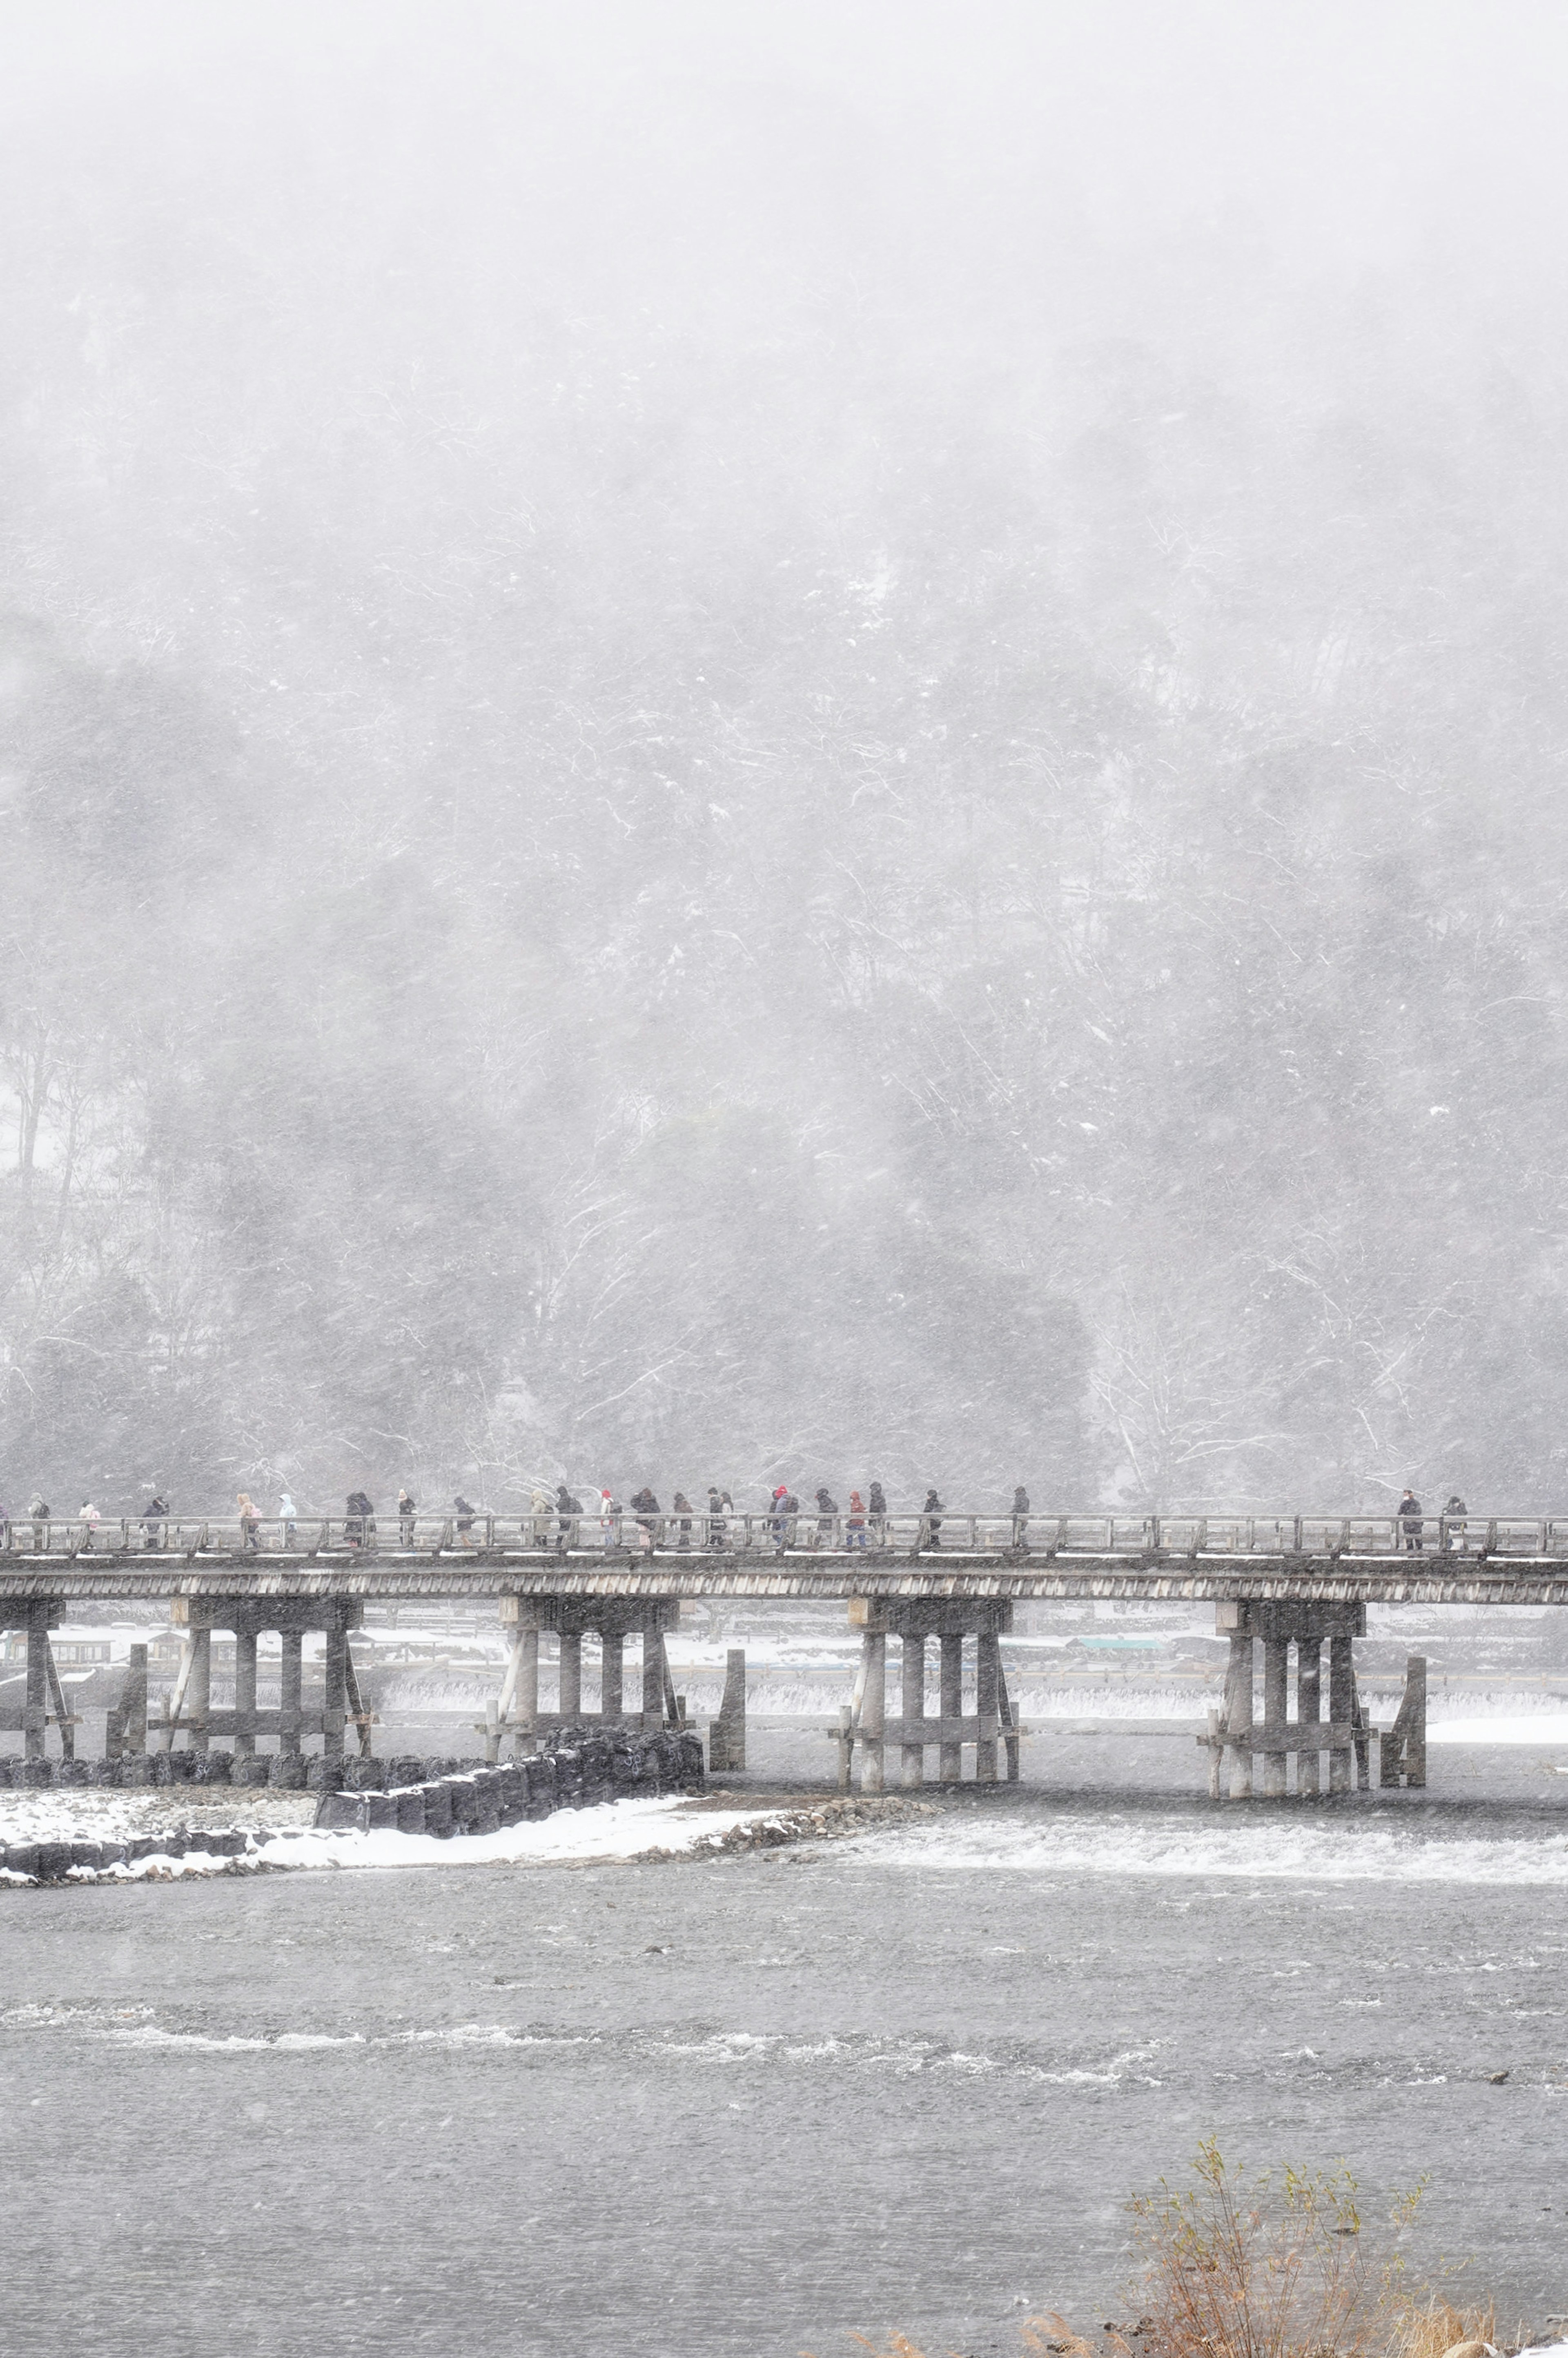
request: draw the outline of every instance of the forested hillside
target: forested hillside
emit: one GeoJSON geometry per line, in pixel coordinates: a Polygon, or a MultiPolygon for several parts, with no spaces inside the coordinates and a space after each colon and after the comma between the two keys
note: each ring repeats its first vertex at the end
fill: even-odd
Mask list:
{"type": "Polygon", "coordinates": [[[394,1482],[510,1505],[535,1481],[920,1486],[989,1504],[1025,1480],[1037,1501],[1378,1507],[1406,1482],[1519,1511],[1568,1503],[1568,1096],[1563,1092],[1568,572],[1563,196],[1544,88],[1540,153],[1500,154],[1463,59],[1407,106],[1386,57],[1337,130],[1330,9],[1304,129],[1283,84],[1257,90],[1256,155],[1164,146],[1157,54],[1108,159],[1074,113],[1093,63],[982,9],[973,86],[883,77],[872,42],[832,73],[794,66],[758,11],[752,43],[605,13],[607,49],[553,36],[529,11],[341,13],[341,40],[299,61],[285,8],[105,56],[84,80],[47,48],[18,61],[0,153],[0,772],[6,882],[0,972],[0,1496],[134,1509],[153,1485],[190,1504],[290,1481],[303,1505],[394,1482]],[[1381,136],[1397,188],[1378,238],[1345,244],[1329,200],[1381,136]],[[1272,127],[1320,158],[1319,218],[1265,157],[1272,127]]]}

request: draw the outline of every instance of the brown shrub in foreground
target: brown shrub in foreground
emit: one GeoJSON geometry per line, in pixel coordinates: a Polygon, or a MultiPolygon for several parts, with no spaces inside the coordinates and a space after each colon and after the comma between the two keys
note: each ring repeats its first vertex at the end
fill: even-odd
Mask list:
{"type": "MultiPolygon", "coordinates": [[[[1461,2308],[1441,2295],[1418,2296],[1406,2284],[1396,2239],[1414,2216],[1421,2188],[1395,2206],[1388,2239],[1365,2236],[1349,2171],[1249,2173],[1226,2162],[1215,2140],[1202,2142],[1193,2167],[1195,2185],[1178,2190],[1165,2182],[1130,2203],[1141,2267],[1135,2289],[1142,2312],[1129,2334],[1106,2337],[1115,2358],[1131,2358],[1134,2339],[1141,2358],[1445,2358],[1465,2343],[1490,2347],[1496,2328],[1491,2306],[1461,2308]]],[[[1104,2358],[1105,2343],[1092,2346],[1058,2315],[1026,2320],[1020,2331],[1027,2358],[1104,2358]]],[[[882,2349],[861,2333],[851,2337],[878,2358],[926,2358],[909,2338],[894,2331],[882,2349]]]]}

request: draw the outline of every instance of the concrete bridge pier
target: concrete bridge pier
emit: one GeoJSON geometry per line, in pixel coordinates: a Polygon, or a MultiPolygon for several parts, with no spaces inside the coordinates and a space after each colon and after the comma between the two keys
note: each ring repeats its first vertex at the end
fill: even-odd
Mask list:
{"type": "Polygon", "coordinates": [[[493,1718],[487,1710],[486,1749],[498,1755],[508,1735],[518,1756],[535,1750],[541,1730],[572,1725],[635,1727],[650,1733],[678,1722],[665,1644],[665,1633],[678,1623],[679,1604],[676,1596],[583,1596],[506,1595],[500,1599],[501,1621],[512,1642],[507,1669],[493,1718]],[[600,1650],[600,1709],[586,1714],[582,1706],[582,1641],[585,1635],[597,1638],[600,1650]],[[556,1710],[542,1709],[539,1695],[540,1638],[552,1631],[558,1640],[558,1671],[556,1710]],[[636,1635],[643,1648],[640,1709],[625,1708],[625,1642],[636,1635]]]}
{"type": "Polygon", "coordinates": [[[902,1787],[917,1790],[924,1782],[926,1750],[935,1748],[940,1780],[956,1781],[962,1777],[964,1747],[973,1747],[976,1781],[996,1783],[1003,1757],[1007,1781],[1016,1781],[1020,1774],[1019,1736],[1001,1664],[1000,1637],[1011,1623],[1011,1605],[1003,1601],[860,1596],[849,1599],[849,1625],[861,1630],[861,1657],[847,1725],[841,1735],[840,1784],[849,1783],[854,1752],[859,1749],[861,1790],[874,1793],[885,1790],[888,1750],[897,1747],[902,1787]],[[887,1639],[892,1635],[899,1640],[900,1713],[891,1719],[887,1712],[887,1639]],[[938,1715],[928,1714],[925,1700],[927,1647],[933,1638],[940,1643],[938,1715]],[[975,1706],[970,1714],[963,1709],[966,1640],[973,1641],[975,1706]]]}

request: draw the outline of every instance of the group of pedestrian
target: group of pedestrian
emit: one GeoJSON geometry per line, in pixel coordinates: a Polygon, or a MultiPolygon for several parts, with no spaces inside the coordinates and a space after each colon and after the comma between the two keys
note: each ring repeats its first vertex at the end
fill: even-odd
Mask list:
{"type": "MultiPolygon", "coordinates": [[[[1412,1488],[1407,1486],[1396,1510],[1402,1551],[1423,1552],[1425,1544],[1423,1509],[1412,1488]]],[[[1439,1545],[1444,1550],[1466,1552],[1468,1542],[1465,1528],[1469,1513],[1464,1498],[1455,1492],[1448,1498],[1439,1521],[1439,1545]]]]}

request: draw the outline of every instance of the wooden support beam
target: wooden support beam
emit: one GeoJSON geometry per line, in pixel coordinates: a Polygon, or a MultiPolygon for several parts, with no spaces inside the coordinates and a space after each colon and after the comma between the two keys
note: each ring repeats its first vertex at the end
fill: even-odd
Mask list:
{"type": "Polygon", "coordinates": [[[1000,1640],[994,1631],[983,1628],[977,1634],[977,1704],[981,1731],[976,1745],[976,1777],[979,1782],[996,1782],[998,1778],[998,1753],[996,1736],[1000,1706],[1000,1640]]]}
{"type": "Polygon", "coordinates": [[[718,1717],[709,1725],[708,1760],[710,1768],[731,1772],[746,1768],[746,1656],[743,1649],[728,1649],[726,1680],[718,1717]]]}
{"type": "Polygon", "coordinates": [[[235,1699],[233,1715],[233,1750],[238,1757],[252,1757],[255,1754],[257,1672],[257,1633],[254,1625],[235,1629],[235,1699]]]}
{"type": "MultiPolygon", "coordinates": [[[[1265,1731],[1284,1727],[1288,1713],[1288,1639],[1267,1636],[1263,1643],[1264,1663],[1263,1697],[1265,1731]]],[[[1254,1750],[1263,1750],[1263,1798],[1283,1798],[1287,1790],[1287,1758],[1284,1751],[1255,1744],[1254,1750]]]]}
{"type": "Polygon", "coordinates": [[[868,1628],[863,1636],[863,1682],[860,1715],[861,1747],[861,1790],[880,1793],[884,1788],[884,1760],[886,1632],[868,1628]]]}
{"type": "Polygon", "coordinates": [[[1222,1715],[1223,1727],[1231,1743],[1228,1792],[1231,1799],[1250,1798],[1252,1790],[1251,1733],[1253,1719],[1253,1639],[1249,1631],[1232,1630],[1229,1639],[1229,1653],[1222,1715]]]}
{"type": "Polygon", "coordinates": [[[1320,1791],[1321,1747],[1315,1732],[1321,1721],[1322,1638],[1311,1637],[1297,1640],[1297,1720],[1299,1728],[1296,1779],[1298,1795],[1316,1797],[1320,1791]]]}
{"type": "Polygon", "coordinates": [[[186,1705],[191,1749],[204,1756],[210,1752],[211,1739],[208,1723],[211,1707],[211,1627],[192,1627],[189,1635],[190,1660],[186,1705]]]}
{"type": "Polygon", "coordinates": [[[624,1636],[620,1630],[603,1629],[600,1634],[601,1663],[600,1679],[600,1711],[606,1715],[619,1719],[623,1710],[624,1636]]]}
{"type": "Polygon", "coordinates": [[[36,1601],[28,1605],[26,1626],[27,1639],[24,1719],[24,1756],[29,1759],[45,1758],[49,1667],[51,1659],[49,1643],[49,1616],[47,1606],[36,1601]]]}
{"type": "Polygon", "coordinates": [[[662,1632],[655,1623],[644,1625],[642,1634],[642,1707],[644,1727],[651,1733],[665,1725],[666,1710],[665,1696],[668,1676],[662,1632]]]}
{"type": "MultiPolygon", "coordinates": [[[[963,1635],[961,1631],[944,1631],[939,1635],[940,1657],[940,1714],[945,1722],[962,1717],[963,1635]]],[[[961,1739],[941,1738],[938,1774],[943,1782],[959,1782],[962,1775],[961,1739]]]]}
{"type": "Polygon", "coordinates": [[[347,1631],[341,1624],[328,1627],[324,1634],[323,1757],[340,1762],[343,1755],[346,1710],[346,1679],[347,1631]]]}
{"type": "Polygon", "coordinates": [[[75,1722],[68,1711],[47,1630],[44,1636],[44,1653],[49,1690],[61,1742],[62,1758],[74,1758],[74,1735],[75,1722]]]}
{"type": "MultiPolygon", "coordinates": [[[[1353,1721],[1356,1706],[1352,1638],[1336,1633],[1329,1638],[1329,1721],[1343,1725],[1353,1721]]],[[[1337,1747],[1331,1751],[1329,1779],[1330,1794],[1351,1791],[1354,1770],[1353,1755],[1337,1747]]]]}
{"type": "Polygon", "coordinates": [[[1006,1780],[1011,1783],[1019,1782],[1021,1775],[1020,1739],[1017,1724],[1011,1704],[999,1643],[998,1647],[997,1671],[1000,1723],[1003,1732],[1003,1744],[1006,1764],[1006,1780]]]}
{"type": "Polygon", "coordinates": [[[302,1748],[303,1721],[302,1707],[303,1630],[285,1628],[280,1633],[281,1648],[279,1704],[277,1725],[280,1753],[297,1757],[302,1748]]]}
{"type": "Polygon", "coordinates": [[[343,1672],[350,1719],[357,1729],[359,1756],[368,1759],[373,1754],[373,1715],[364,1708],[346,1630],[343,1640],[343,1672]]]}
{"type": "Polygon", "coordinates": [[[924,1782],[925,1705],[925,1636],[906,1630],[902,1639],[903,1714],[905,1731],[918,1727],[919,1733],[905,1733],[902,1740],[901,1781],[905,1789],[918,1789],[924,1782]]]}
{"type": "Polygon", "coordinates": [[[562,1721],[570,1722],[579,1719],[581,1714],[581,1653],[582,1637],[580,1629],[562,1628],[558,1639],[559,1658],[558,1661],[557,1708],[562,1721]]]}

